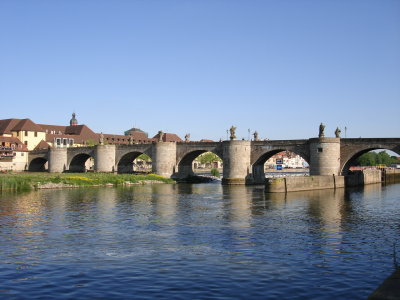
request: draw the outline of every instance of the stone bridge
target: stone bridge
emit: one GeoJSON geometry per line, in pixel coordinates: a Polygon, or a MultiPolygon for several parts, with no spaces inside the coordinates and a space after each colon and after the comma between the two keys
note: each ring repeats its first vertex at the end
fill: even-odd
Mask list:
{"type": "Polygon", "coordinates": [[[29,171],[44,171],[48,164],[48,172],[62,172],[67,171],[80,172],[85,171],[85,163],[91,158],[94,162],[94,170],[98,172],[112,172],[125,173],[132,172],[134,159],[144,152],[152,159],[152,172],[163,176],[181,179],[193,175],[192,162],[197,156],[205,152],[213,152],[223,160],[223,183],[230,184],[256,184],[265,182],[264,165],[269,158],[281,151],[290,151],[301,156],[310,165],[310,175],[344,175],[348,173],[349,167],[355,159],[364,153],[372,150],[381,149],[391,150],[400,155],[400,138],[379,138],[347,139],[322,137],[300,140],[278,140],[256,141],[235,140],[216,142],[158,142],[150,144],[122,145],[100,145],[88,147],[55,148],[47,150],[33,151],[29,153],[29,171]]]}

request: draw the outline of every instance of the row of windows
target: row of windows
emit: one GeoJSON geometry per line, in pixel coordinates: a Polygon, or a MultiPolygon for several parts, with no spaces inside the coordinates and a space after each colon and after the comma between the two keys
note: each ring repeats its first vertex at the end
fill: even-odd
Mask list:
{"type": "MultiPolygon", "coordinates": [[[[118,138],[114,139],[116,138],[107,138],[109,137],[105,138],[108,141],[120,141],[125,142],[125,141],[129,142],[129,139],[127,139],[121,138],[123,139],[118,138]]],[[[146,140],[148,141],[145,140],[141,141],[143,140],[139,140],[137,141],[133,139],[132,138],[132,142],[145,143],[150,141],[146,140]]]]}
{"type": "MultiPolygon", "coordinates": [[[[62,132],[60,131],[56,132],[58,131],[52,130],[51,129],[50,134],[62,134],[62,132]]],[[[46,129],[46,133],[49,133],[49,130],[46,129]]]]}
{"type": "MultiPolygon", "coordinates": [[[[18,136],[22,134],[25,136],[28,136],[28,131],[21,131],[23,132],[17,131],[16,134],[18,136]]],[[[34,137],[37,137],[38,136],[38,132],[35,131],[34,133],[34,137]]]]}
{"type": "Polygon", "coordinates": [[[60,145],[67,146],[72,146],[74,144],[74,140],[73,139],[63,138],[55,138],[56,144],[58,146],[62,146],[60,145]]]}

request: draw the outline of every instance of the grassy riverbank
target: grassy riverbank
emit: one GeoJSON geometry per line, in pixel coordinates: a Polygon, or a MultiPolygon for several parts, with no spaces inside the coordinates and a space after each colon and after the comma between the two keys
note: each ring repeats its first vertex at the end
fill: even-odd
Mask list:
{"type": "Polygon", "coordinates": [[[6,174],[0,174],[0,191],[5,190],[28,191],[32,189],[52,188],[73,187],[86,186],[125,185],[154,183],[174,183],[174,180],[154,174],[143,175],[125,174],[93,173],[61,173],[57,174],[45,173],[10,173],[6,174]]]}

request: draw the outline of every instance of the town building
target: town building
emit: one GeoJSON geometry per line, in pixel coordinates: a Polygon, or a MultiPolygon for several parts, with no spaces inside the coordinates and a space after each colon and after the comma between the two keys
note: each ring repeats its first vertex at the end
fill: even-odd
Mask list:
{"type": "Polygon", "coordinates": [[[301,156],[289,151],[283,151],[276,154],[267,160],[265,164],[265,169],[277,169],[277,165],[281,165],[283,167],[281,168],[289,169],[304,168],[309,167],[307,163],[301,156]]]}
{"type": "Polygon", "coordinates": [[[28,161],[28,149],[25,144],[21,142],[18,138],[14,137],[4,136],[0,136],[0,172],[18,170],[23,170],[26,168],[28,161]]]}
{"type": "MultiPolygon", "coordinates": [[[[2,149],[0,153],[2,163],[0,167],[9,170],[26,170],[27,156],[28,151],[52,148],[65,148],[70,147],[93,146],[99,144],[102,138],[104,144],[142,144],[155,142],[160,140],[160,133],[156,134],[153,138],[149,138],[147,133],[138,128],[132,128],[126,131],[123,135],[96,133],[87,126],[79,123],[74,112],[68,126],[58,125],[38,124],[29,119],[16,119],[16,118],[0,120],[0,134],[2,149]]],[[[165,142],[182,142],[182,139],[174,133],[163,133],[161,140],[165,142]]]]}

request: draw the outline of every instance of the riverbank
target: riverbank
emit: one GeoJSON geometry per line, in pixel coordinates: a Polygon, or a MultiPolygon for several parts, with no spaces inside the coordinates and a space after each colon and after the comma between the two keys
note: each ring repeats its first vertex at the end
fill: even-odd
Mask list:
{"type": "Polygon", "coordinates": [[[174,180],[154,174],[141,175],[129,174],[92,173],[20,173],[8,173],[6,174],[0,174],[0,191],[5,190],[28,191],[34,189],[65,188],[69,188],[85,186],[115,186],[140,184],[163,183],[174,183],[174,180]]]}

